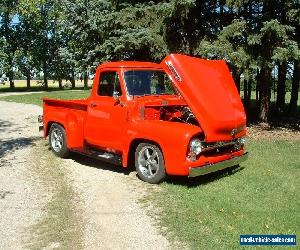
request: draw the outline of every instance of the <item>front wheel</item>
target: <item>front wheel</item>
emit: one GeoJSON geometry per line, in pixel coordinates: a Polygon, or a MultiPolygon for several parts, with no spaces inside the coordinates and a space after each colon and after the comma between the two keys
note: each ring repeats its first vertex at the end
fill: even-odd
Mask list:
{"type": "Polygon", "coordinates": [[[156,145],[148,143],[140,143],[137,147],[135,153],[135,164],[136,170],[140,179],[144,181],[152,184],[156,184],[159,183],[165,179],[166,174],[165,170],[165,166],[162,152],[161,151],[156,145]]]}
{"type": "Polygon", "coordinates": [[[49,135],[49,143],[52,150],[54,154],[62,158],[64,158],[68,156],[69,154],[69,149],[67,148],[66,135],[65,129],[60,125],[56,123],[53,123],[50,128],[49,135]]]}

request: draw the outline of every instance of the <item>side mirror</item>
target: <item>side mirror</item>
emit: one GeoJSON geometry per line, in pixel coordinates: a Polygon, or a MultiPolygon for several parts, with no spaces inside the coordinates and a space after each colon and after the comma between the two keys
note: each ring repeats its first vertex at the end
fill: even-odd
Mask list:
{"type": "Polygon", "coordinates": [[[114,91],[113,93],[113,97],[116,101],[119,100],[120,94],[118,91],[114,91]]]}
{"type": "Polygon", "coordinates": [[[119,105],[123,107],[124,106],[122,101],[120,99],[120,93],[118,91],[114,91],[113,93],[113,97],[115,101],[115,102],[114,106],[119,105]]]}

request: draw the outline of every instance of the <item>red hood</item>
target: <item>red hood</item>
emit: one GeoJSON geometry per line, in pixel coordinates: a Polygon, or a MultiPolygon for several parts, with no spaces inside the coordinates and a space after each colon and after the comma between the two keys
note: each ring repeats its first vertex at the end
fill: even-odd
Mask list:
{"type": "Polygon", "coordinates": [[[237,136],[245,135],[246,131],[246,117],[242,102],[230,72],[224,60],[208,60],[177,54],[171,54],[164,59],[161,64],[166,70],[172,78],[175,85],[193,112],[205,133],[206,141],[216,141],[231,140],[237,136]]]}

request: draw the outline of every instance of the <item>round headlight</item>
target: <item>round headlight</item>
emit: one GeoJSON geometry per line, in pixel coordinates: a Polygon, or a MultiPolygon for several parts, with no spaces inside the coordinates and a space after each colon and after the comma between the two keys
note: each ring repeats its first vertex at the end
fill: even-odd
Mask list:
{"type": "Polygon", "coordinates": [[[191,152],[197,155],[201,153],[203,148],[202,142],[198,139],[193,139],[190,143],[190,152],[191,152]]]}
{"type": "Polygon", "coordinates": [[[239,144],[244,145],[247,139],[247,137],[245,136],[243,137],[242,137],[238,139],[238,143],[241,143],[239,144]]]}

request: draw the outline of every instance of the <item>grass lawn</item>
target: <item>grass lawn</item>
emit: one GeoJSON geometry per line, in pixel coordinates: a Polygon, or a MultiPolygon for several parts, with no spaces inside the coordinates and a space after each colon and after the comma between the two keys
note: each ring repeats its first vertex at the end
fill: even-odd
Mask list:
{"type": "Polygon", "coordinates": [[[240,169],[231,174],[224,172],[215,173],[205,176],[192,179],[182,178],[172,178],[160,185],[161,190],[147,197],[148,202],[155,203],[160,209],[160,226],[166,229],[167,237],[187,243],[193,249],[234,249],[239,248],[239,234],[295,234],[300,235],[300,201],[299,197],[300,185],[299,179],[300,175],[300,142],[262,140],[248,143],[247,148],[251,154],[249,160],[242,164],[240,169]]]}
{"type": "MultiPolygon", "coordinates": [[[[290,103],[291,96],[291,92],[286,92],[285,99],[285,101],[287,104],[290,103]]],[[[271,102],[276,102],[277,94],[272,91],[271,94],[271,102]]],[[[256,93],[257,92],[253,91],[251,93],[251,100],[255,100],[256,98],[256,93]]],[[[240,91],[240,94],[241,98],[244,98],[244,92],[242,91],[240,91]]],[[[300,104],[300,92],[297,94],[299,94],[298,103],[299,106],[300,104]]]]}
{"type": "Polygon", "coordinates": [[[9,101],[21,103],[33,104],[37,105],[42,106],[44,97],[52,98],[65,99],[78,99],[85,98],[89,96],[91,90],[65,90],[61,91],[57,91],[38,93],[22,95],[13,95],[1,97],[1,94],[0,96],[0,100],[5,101],[9,101]]]}
{"type": "MultiPolygon", "coordinates": [[[[300,175],[300,141],[290,141],[278,140],[270,139],[248,141],[247,148],[250,153],[249,160],[242,164],[240,169],[236,169],[232,174],[221,172],[195,178],[170,178],[158,187],[149,186],[149,194],[145,200],[158,207],[161,228],[165,228],[164,232],[171,239],[180,241],[195,249],[234,249],[239,248],[239,234],[295,234],[300,235],[300,201],[299,197],[300,185],[299,179],[300,175]]],[[[2,100],[36,104],[41,105],[43,96],[64,99],[86,98],[90,91],[56,91],[17,96],[9,96],[0,98],[2,100]]]]}

